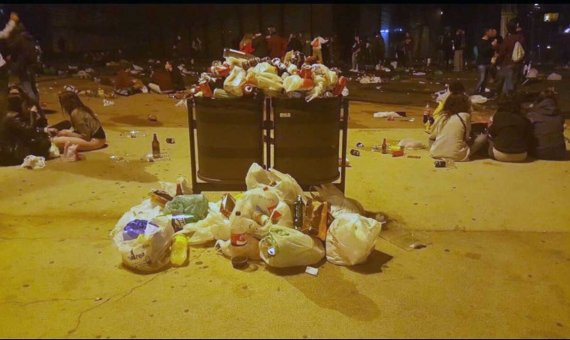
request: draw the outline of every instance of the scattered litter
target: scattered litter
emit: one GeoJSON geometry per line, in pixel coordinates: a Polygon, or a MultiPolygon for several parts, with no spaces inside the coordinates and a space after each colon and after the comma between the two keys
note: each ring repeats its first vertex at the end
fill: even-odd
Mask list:
{"type": "Polygon", "coordinates": [[[350,152],[351,155],[356,156],[360,156],[360,151],[354,149],[353,148],[350,152]]]}
{"type": "Polygon", "coordinates": [[[312,267],[308,266],[307,265],[305,272],[305,273],[315,276],[319,275],[318,274],[319,269],[317,268],[312,267]]]}
{"type": "Polygon", "coordinates": [[[183,106],[187,108],[187,100],[183,99],[181,100],[175,104],[176,107],[180,107],[183,106]]]}
{"type": "Polygon", "coordinates": [[[562,80],[562,76],[559,74],[555,73],[551,73],[547,78],[547,80],[552,81],[557,81],[562,80]]]}
{"type": "Polygon", "coordinates": [[[105,99],[103,99],[103,106],[106,107],[115,105],[114,101],[109,100],[105,99]]]}
{"type": "Polygon", "coordinates": [[[68,142],[65,146],[64,148],[64,152],[61,156],[62,161],[67,162],[72,162],[79,161],[84,159],[84,156],[80,155],[77,150],[78,146],[77,144],[72,144],[68,142]]]}
{"type": "Polygon", "coordinates": [[[169,144],[175,144],[175,138],[169,137],[170,138],[166,138],[166,143],[169,144]]]}
{"type": "Polygon", "coordinates": [[[120,161],[124,160],[124,158],[120,156],[113,155],[108,158],[112,161],[120,161]]]}
{"type": "Polygon", "coordinates": [[[421,156],[413,155],[408,155],[407,158],[420,159],[421,159],[421,156]]]}
{"type": "Polygon", "coordinates": [[[410,248],[415,249],[421,249],[426,247],[426,245],[420,242],[415,242],[411,244],[410,243],[410,248]]]}
{"type": "MultiPolygon", "coordinates": [[[[347,158],[345,161],[346,167],[351,167],[350,161],[347,158]]],[[[342,158],[339,158],[339,166],[342,166],[342,158]]]]}
{"type": "Polygon", "coordinates": [[[362,84],[373,84],[380,83],[382,82],[380,77],[373,77],[365,76],[361,78],[360,78],[359,82],[362,84]]]}
{"type": "Polygon", "coordinates": [[[141,92],[145,94],[149,93],[149,90],[147,86],[143,86],[141,89],[141,92]]]}
{"type": "Polygon", "coordinates": [[[356,147],[360,149],[364,148],[364,144],[360,142],[359,141],[356,145],[356,147]]]}
{"type": "Polygon", "coordinates": [[[23,168],[35,170],[36,169],[40,169],[45,167],[45,158],[32,155],[27,155],[29,156],[26,156],[23,162],[20,167],[23,168]]]}
{"type": "Polygon", "coordinates": [[[422,232],[412,231],[407,230],[402,227],[396,222],[390,222],[387,227],[383,229],[379,236],[389,242],[395,245],[401,249],[406,251],[410,251],[423,248],[432,243],[425,240],[428,237],[426,233],[422,232]]]}
{"type": "Polygon", "coordinates": [[[427,74],[424,72],[416,72],[412,74],[415,76],[424,76],[427,74]]]}
{"type": "Polygon", "coordinates": [[[76,93],[78,93],[78,91],[76,87],[72,85],[64,85],[63,89],[66,91],[70,91],[76,93]]]}
{"type": "Polygon", "coordinates": [[[155,160],[152,153],[148,153],[150,154],[146,154],[143,158],[143,160],[146,160],[148,162],[154,162],[155,160]]]}
{"type": "Polygon", "coordinates": [[[526,78],[533,79],[537,78],[538,76],[538,70],[536,68],[532,68],[530,69],[529,69],[526,75],[526,78]]]}
{"type": "Polygon", "coordinates": [[[397,61],[394,61],[389,64],[394,68],[392,69],[395,69],[397,68],[397,63],[398,65],[397,61]]]}
{"type": "Polygon", "coordinates": [[[143,68],[137,65],[133,64],[132,66],[135,71],[143,71],[143,68]]]}
{"type": "Polygon", "coordinates": [[[421,142],[410,138],[406,138],[401,140],[398,144],[399,147],[404,147],[405,149],[416,150],[422,149],[426,149],[426,146],[421,142]]]}
{"type": "Polygon", "coordinates": [[[154,122],[158,121],[157,116],[152,114],[149,114],[147,118],[150,121],[154,122]]]}
{"type": "Polygon", "coordinates": [[[375,118],[397,118],[401,117],[398,113],[394,112],[377,112],[373,114],[374,119],[375,118]]]}

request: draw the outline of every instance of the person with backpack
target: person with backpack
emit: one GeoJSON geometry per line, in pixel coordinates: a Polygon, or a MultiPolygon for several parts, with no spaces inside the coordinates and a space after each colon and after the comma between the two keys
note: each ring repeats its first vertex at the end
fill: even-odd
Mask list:
{"type": "Polygon", "coordinates": [[[506,95],[516,90],[516,85],[514,81],[515,69],[520,66],[523,60],[525,52],[523,46],[525,42],[523,35],[516,32],[517,26],[516,21],[512,20],[508,22],[507,27],[508,34],[504,39],[498,50],[498,55],[496,61],[498,68],[497,76],[498,80],[497,92],[506,95]]]}
{"type": "Polygon", "coordinates": [[[557,93],[554,88],[547,88],[539,94],[538,99],[535,101],[527,115],[529,120],[532,125],[532,139],[530,152],[533,157],[546,160],[563,160],[567,159],[567,154],[564,133],[564,118],[559,111],[557,100],[557,93]]]}

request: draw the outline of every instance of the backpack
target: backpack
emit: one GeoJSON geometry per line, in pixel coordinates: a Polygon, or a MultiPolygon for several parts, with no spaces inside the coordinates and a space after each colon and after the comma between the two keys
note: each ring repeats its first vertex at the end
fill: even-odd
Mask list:
{"type": "Polygon", "coordinates": [[[515,44],[514,49],[513,47],[512,60],[513,62],[517,62],[521,61],[524,57],[525,56],[525,52],[524,49],[519,41],[518,40],[515,44]]]}

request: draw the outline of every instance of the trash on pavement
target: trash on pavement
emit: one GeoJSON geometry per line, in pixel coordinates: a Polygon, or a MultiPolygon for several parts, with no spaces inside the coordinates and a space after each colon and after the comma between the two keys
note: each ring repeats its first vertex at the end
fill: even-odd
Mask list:
{"type": "Polygon", "coordinates": [[[45,159],[44,157],[40,157],[33,155],[29,155],[24,158],[23,162],[20,167],[23,168],[35,170],[36,169],[40,169],[45,167],[45,159]]]}
{"type": "Polygon", "coordinates": [[[547,78],[547,80],[553,81],[557,81],[562,80],[562,76],[560,74],[556,73],[551,73],[547,78]]]}

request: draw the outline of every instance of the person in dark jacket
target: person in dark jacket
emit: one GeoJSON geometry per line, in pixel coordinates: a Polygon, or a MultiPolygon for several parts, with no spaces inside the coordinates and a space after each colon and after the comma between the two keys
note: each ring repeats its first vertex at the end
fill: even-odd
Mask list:
{"type": "Polygon", "coordinates": [[[532,125],[533,135],[531,146],[531,155],[539,159],[552,160],[565,160],[567,157],[564,134],[564,119],[560,113],[557,103],[557,94],[554,88],[548,88],[541,92],[537,100],[533,105],[527,115],[532,125]]]}
{"type": "Polygon", "coordinates": [[[302,52],[303,48],[301,41],[302,38],[300,33],[295,34],[291,33],[289,37],[289,40],[286,48],[287,52],[292,50],[294,51],[298,51],[302,52]]]}
{"type": "Polygon", "coordinates": [[[37,122],[40,117],[36,109],[30,110],[30,100],[25,95],[21,89],[14,87],[10,91],[8,97],[8,110],[2,117],[0,121],[0,166],[9,166],[21,164],[26,156],[32,155],[48,158],[51,144],[49,136],[37,122]]]}
{"type": "Polygon", "coordinates": [[[489,130],[490,143],[489,148],[489,156],[496,160],[506,162],[521,162],[526,160],[528,153],[528,148],[532,135],[531,125],[527,118],[522,115],[521,110],[521,102],[519,98],[515,96],[509,96],[501,99],[498,110],[494,115],[489,130]]]}
{"type": "Polygon", "coordinates": [[[254,50],[253,54],[257,57],[262,58],[267,57],[269,53],[268,50],[267,41],[265,37],[260,33],[256,33],[254,37],[252,42],[252,46],[254,50]]]}
{"type": "Polygon", "coordinates": [[[516,75],[515,68],[519,67],[522,61],[516,62],[512,61],[512,56],[514,48],[517,42],[524,46],[525,43],[523,35],[516,32],[517,25],[516,21],[511,20],[507,25],[508,33],[504,40],[499,46],[497,59],[496,63],[499,68],[497,76],[498,77],[497,92],[500,92],[505,95],[516,89],[516,85],[514,78],[516,75]]]}
{"type": "Polygon", "coordinates": [[[474,90],[474,94],[478,94],[485,93],[485,90],[487,83],[489,71],[489,66],[494,53],[493,47],[491,39],[492,33],[492,28],[487,28],[483,36],[477,44],[477,57],[476,61],[479,78],[476,86],[474,90]]]}

